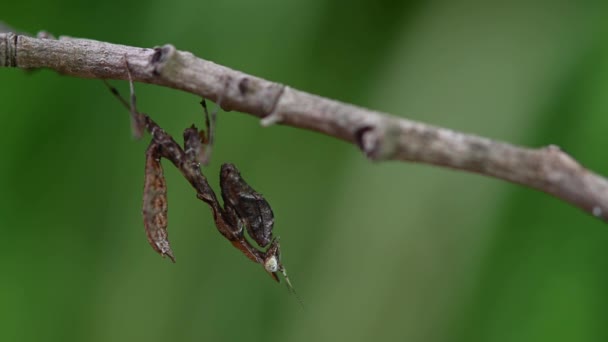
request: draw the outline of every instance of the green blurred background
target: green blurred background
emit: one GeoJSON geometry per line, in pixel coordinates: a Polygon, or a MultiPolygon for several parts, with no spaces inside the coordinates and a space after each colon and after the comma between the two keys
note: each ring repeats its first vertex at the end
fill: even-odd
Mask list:
{"type": "MultiPolygon", "coordinates": [[[[169,190],[170,239],[178,261],[175,265],[155,254],[145,239],[140,211],[146,141],[132,140],[126,112],[99,81],[63,77],[51,71],[26,72],[1,68],[0,116],[2,159],[0,170],[0,258],[0,341],[572,341],[608,341],[608,226],[547,195],[494,179],[421,165],[394,162],[374,164],[366,160],[353,146],[316,133],[279,126],[261,128],[256,118],[236,113],[220,113],[214,159],[205,172],[216,189],[220,163],[229,161],[238,165],[246,179],[271,202],[276,215],[275,232],[282,237],[283,260],[306,307],[303,311],[292,296],[231,246],[215,231],[209,211],[175,169],[165,164],[169,190]]],[[[15,1],[3,3],[1,19],[26,32],[45,31],[143,47],[168,43],[224,65],[317,94],[439,125],[531,147],[557,143],[591,169],[608,176],[608,42],[608,7],[605,1],[378,1],[340,0],[278,1],[61,1],[41,2],[15,1]]],[[[165,129],[179,137],[186,126],[201,120],[199,99],[187,93],[136,83],[140,109],[151,114],[165,129]]],[[[115,82],[125,93],[127,84],[115,82]]]]}

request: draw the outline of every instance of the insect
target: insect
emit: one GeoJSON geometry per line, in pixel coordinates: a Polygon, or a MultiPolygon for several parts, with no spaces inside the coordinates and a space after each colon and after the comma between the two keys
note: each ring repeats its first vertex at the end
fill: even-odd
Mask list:
{"type": "Polygon", "coordinates": [[[167,188],[160,159],[157,157],[159,145],[153,142],[149,146],[146,152],[146,161],[142,210],[142,214],[144,222],[146,234],[149,242],[153,249],[163,256],[167,256],[175,263],[175,259],[169,243],[167,230],[168,220],[167,215],[168,211],[167,198],[167,188]]]}
{"type": "Polygon", "coordinates": [[[273,236],[274,216],[273,212],[269,204],[262,195],[249,186],[241,176],[239,171],[234,164],[226,163],[222,165],[220,173],[220,184],[222,197],[224,201],[224,207],[226,215],[233,225],[239,228],[241,235],[245,229],[248,234],[260,247],[264,248],[268,247],[264,255],[264,260],[263,264],[267,272],[277,281],[279,281],[277,274],[278,272],[282,273],[290,290],[295,293],[293,287],[290,282],[285,269],[280,260],[280,252],[279,239],[273,236]]]}
{"type": "Polygon", "coordinates": [[[263,266],[266,272],[279,283],[279,273],[283,275],[288,288],[302,303],[291,284],[281,260],[279,238],[273,236],[274,216],[272,209],[264,197],[245,182],[235,165],[228,163],[222,165],[220,175],[221,196],[224,202],[223,208],[202,171],[200,166],[208,163],[214,138],[213,126],[215,122],[215,114],[209,115],[204,98],[201,104],[204,111],[207,134],[193,125],[183,132],[184,144],[183,148],[166,132],[146,114],[137,111],[136,98],[129,65],[125,57],[125,65],[130,87],[130,103],[125,100],[116,89],[104,81],[115,97],[130,111],[133,135],[138,139],[146,130],[151,136],[151,141],[146,153],[145,176],[142,215],[148,241],[154,250],[163,256],[167,256],[175,263],[175,258],[169,242],[167,229],[168,221],[167,187],[161,163],[162,158],[169,160],[182,174],[195,190],[197,197],[208,205],[212,211],[216,228],[229,242],[251,260],[263,266]],[[256,242],[257,247],[248,241],[245,234],[256,242]]]}
{"type": "Polygon", "coordinates": [[[227,163],[222,165],[220,173],[220,184],[222,197],[224,201],[224,207],[227,213],[234,218],[239,218],[238,226],[245,227],[250,237],[261,247],[267,247],[272,239],[272,232],[274,224],[274,215],[270,206],[263,196],[250,187],[241,176],[239,171],[234,164],[227,163]]]}

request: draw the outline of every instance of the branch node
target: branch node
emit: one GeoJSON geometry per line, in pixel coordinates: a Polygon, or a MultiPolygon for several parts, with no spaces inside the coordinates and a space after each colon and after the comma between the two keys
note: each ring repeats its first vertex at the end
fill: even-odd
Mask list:
{"type": "Polygon", "coordinates": [[[282,86],[272,104],[269,114],[264,117],[260,120],[261,127],[268,127],[281,122],[284,120],[283,114],[280,113],[279,108],[279,103],[283,97],[288,86],[282,86]]]}
{"type": "MultiPolygon", "coordinates": [[[[569,154],[558,146],[553,144],[546,146],[543,150],[547,152],[549,156],[551,156],[555,161],[564,165],[573,170],[581,170],[582,166],[569,154]]],[[[551,168],[553,166],[549,165],[547,166],[551,168]]],[[[551,171],[553,170],[548,170],[551,171]]]]}
{"type": "Polygon", "coordinates": [[[51,39],[55,40],[57,38],[49,32],[42,30],[44,31],[39,31],[36,36],[37,38],[42,39],[51,39]]]}
{"type": "Polygon", "coordinates": [[[375,129],[371,126],[367,125],[356,130],[354,134],[355,137],[355,141],[362,152],[367,155],[369,150],[370,152],[373,147],[374,146],[370,146],[370,142],[368,138],[367,137],[367,133],[375,129]]]}
{"type": "Polygon", "coordinates": [[[377,161],[391,159],[397,153],[398,143],[400,132],[393,124],[384,124],[375,126],[366,125],[356,130],[354,134],[356,143],[361,150],[370,160],[377,161]]]}
{"type": "Polygon", "coordinates": [[[283,119],[281,115],[280,115],[278,111],[273,111],[268,115],[260,120],[260,124],[264,127],[268,127],[281,122],[283,119]]]}
{"type": "Polygon", "coordinates": [[[245,97],[246,96],[250,93],[251,89],[250,84],[250,79],[247,77],[243,77],[238,83],[238,88],[241,95],[241,96],[245,97]]]}
{"type": "Polygon", "coordinates": [[[0,60],[0,66],[11,67],[17,67],[17,44],[19,35],[14,33],[10,33],[5,34],[3,38],[5,38],[0,43],[0,60]]]}
{"type": "Polygon", "coordinates": [[[155,53],[151,55],[150,59],[150,63],[153,68],[152,73],[157,76],[161,74],[167,63],[175,54],[176,49],[172,44],[167,44],[159,48],[158,46],[154,48],[155,53]]]}

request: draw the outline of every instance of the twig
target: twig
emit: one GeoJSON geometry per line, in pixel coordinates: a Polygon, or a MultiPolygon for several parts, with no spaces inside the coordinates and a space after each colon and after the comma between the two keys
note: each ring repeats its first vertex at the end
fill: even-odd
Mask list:
{"type": "Polygon", "coordinates": [[[371,161],[398,160],[425,163],[481,174],[528,186],[555,196],[603,220],[608,222],[608,180],[586,169],[571,157],[553,145],[538,149],[530,149],[412,121],[313,95],[250,75],[198,58],[190,53],[176,50],[171,44],[152,49],[126,46],[85,39],[61,37],[57,40],[36,38],[10,33],[0,33],[0,66],[26,69],[49,68],[70,76],[101,79],[126,79],[127,75],[124,65],[124,57],[128,58],[134,81],[156,84],[189,92],[216,102],[221,98],[221,107],[226,110],[235,110],[259,117],[265,126],[277,123],[317,131],[357,145],[371,161]]]}

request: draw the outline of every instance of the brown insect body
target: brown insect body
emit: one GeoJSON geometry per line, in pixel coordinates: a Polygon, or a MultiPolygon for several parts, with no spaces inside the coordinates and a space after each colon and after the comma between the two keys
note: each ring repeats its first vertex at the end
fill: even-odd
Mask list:
{"type": "Polygon", "coordinates": [[[229,218],[235,223],[245,227],[251,238],[261,247],[267,247],[273,239],[272,231],[274,224],[274,216],[270,206],[263,196],[250,187],[241,176],[239,170],[232,164],[226,163],[222,165],[220,175],[220,184],[222,197],[224,201],[224,208],[229,216],[237,216],[229,218]]]}
{"type": "Polygon", "coordinates": [[[175,259],[168,240],[168,234],[167,230],[168,220],[167,189],[162,167],[158,153],[159,145],[152,141],[146,152],[146,161],[142,212],[146,234],[149,242],[153,249],[163,256],[167,256],[175,263],[175,259]]]}

